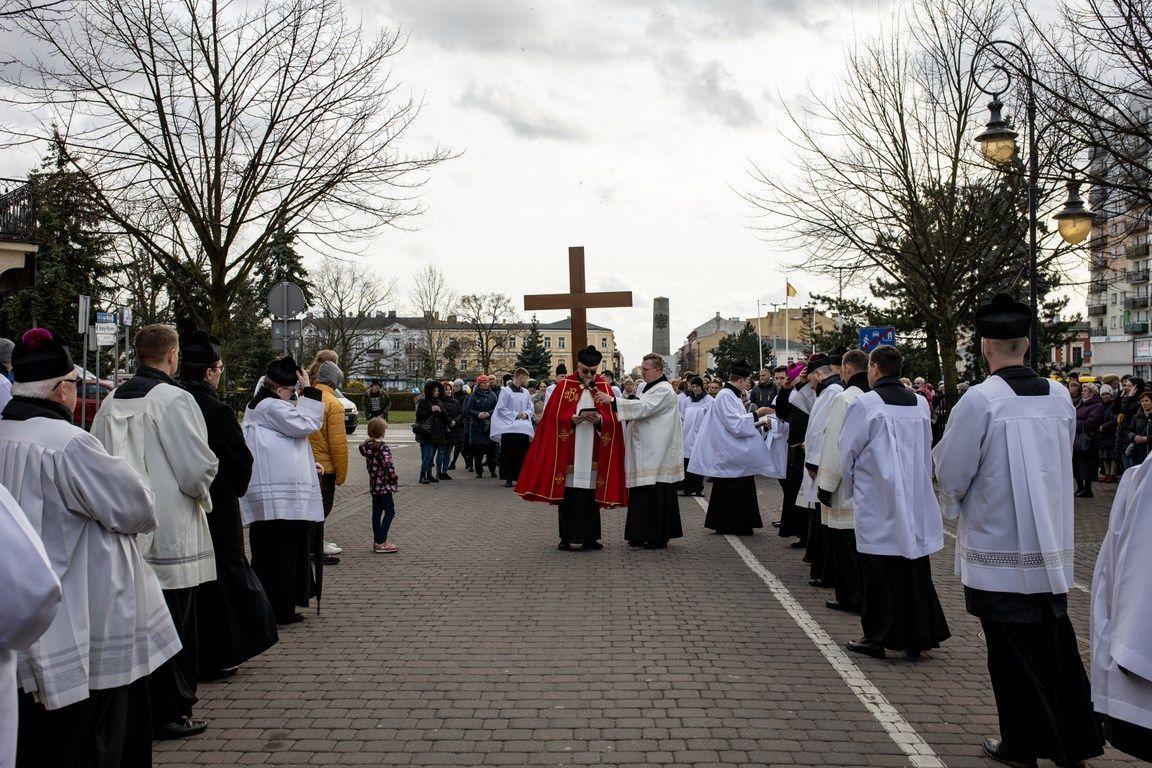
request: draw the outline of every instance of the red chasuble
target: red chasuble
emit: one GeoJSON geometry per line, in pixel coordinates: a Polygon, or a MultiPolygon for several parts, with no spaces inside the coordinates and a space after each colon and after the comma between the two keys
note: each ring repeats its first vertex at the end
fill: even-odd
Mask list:
{"type": "MultiPolygon", "coordinates": [[[[568,468],[573,464],[575,447],[575,428],[572,423],[584,386],[575,373],[558,381],[543,413],[517,481],[515,492],[526,500],[557,503],[563,499],[568,468]]],[[[627,494],[624,461],[625,444],[621,425],[610,405],[596,404],[603,423],[597,429],[593,458],[596,465],[595,501],[603,508],[627,505],[627,494]]],[[[596,390],[612,395],[610,387],[602,376],[597,375],[593,383],[596,390]]]]}

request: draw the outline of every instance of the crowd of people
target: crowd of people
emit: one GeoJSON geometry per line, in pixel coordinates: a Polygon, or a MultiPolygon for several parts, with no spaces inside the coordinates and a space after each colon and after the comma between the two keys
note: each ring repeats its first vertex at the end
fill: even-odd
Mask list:
{"type": "MultiPolygon", "coordinates": [[[[560,551],[602,550],[601,510],[626,508],[624,536],[629,546],[660,550],[684,535],[678,499],[708,495],[704,527],[719,535],[747,536],[764,527],[755,478],[775,478],[783,491],[776,532],[804,554],[812,586],[831,590],[826,608],[860,615],[862,635],[847,650],[880,659],[895,650],[914,660],[949,640],[950,629],[932,578],[930,557],[943,549],[944,519],[956,520],[956,572],[963,584],[966,610],[981,621],[1001,733],[982,744],[988,756],[1010,765],[1033,765],[1040,757],[1071,766],[1101,753],[1104,740],[1137,757],[1152,760],[1152,620],[1141,599],[1151,574],[1142,553],[1152,395],[1138,378],[1063,385],[1022,365],[1033,316],[1027,307],[1001,295],[975,316],[990,377],[965,389],[941,435],[933,432],[934,391],[902,376],[902,357],[895,347],[815,353],[806,362],[757,371],[737,360],[723,379],[689,373],[670,381],[662,355],[645,355],[635,376],[616,381],[594,346],[577,351],[573,374],[561,366],[552,381],[534,382],[522,368],[504,378],[429,382],[417,400],[413,433],[421,448],[420,484],[450,481],[458,461],[478,478],[500,478],[522,498],[556,506],[560,551]],[[1094,575],[1091,684],[1081,660],[1066,598],[1074,582],[1074,496],[1086,497],[1097,475],[1120,484],[1094,575]]],[[[322,351],[306,369],[289,356],[272,361],[240,419],[216,394],[224,368],[218,343],[199,330],[182,339],[167,325],[141,327],[133,341],[139,369],[101,404],[88,433],[71,423],[78,381],[69,351],[48,329],[33,329],[0,352],[10,391],[0,384],[0,572],[10,586],[0,596],[0,766],[148,765],[154,740],[193,737],[207,727],[194,716],[199,681],[224,679],[278,641],[278,627],[305,621],[299,609],[321,600],[324,566],[338,564],[340,547],[324,540],[324,522],[348,473],[349,447],[337,391],[344,379],[334,352],[322,351]]],[[[389,538],[399,480],[387,438],[387,396],[375,386],[367,392],[368,437],[361,445],[371,499],[373,553],[398,552],[389,538]]]]}
{"type": "MultiPolygon", "coordinates": [[[[201,330],[181,339],[170,325],[149,325],[136,332],[133,347],[139,368],[102,402],[88,433],[72,423],[79,379],[69,351],[49,329],[33,328],[13,344],[0,341],[5,386],[0,386],[0,564],[6,588],[0,593],[0,767],[151,766],[153,741],[200,735],[208,725],[194,716],[199,682],[229,678],[246,662],[279,642],[278,627],[304,620],[298,609],[320,599],[324,564],[339,561],[324,551],[322,522],[331,510],[335,487],[345,481],[349,460],[343,408],[333,395],[343,378],[334,353],[323,351],[306,371],[290,357],[272,361],[241,418],[216,394],[224,369],[219,345],[201,330]],[[249,528],[249,562],[243,528],[249,528]]],[[[380,551],[396,551],[386,542],[397,478],[383,438],[387,423],[378,415],[369,421],[369,440],[360,448],[368,464],[380,551]]]]}

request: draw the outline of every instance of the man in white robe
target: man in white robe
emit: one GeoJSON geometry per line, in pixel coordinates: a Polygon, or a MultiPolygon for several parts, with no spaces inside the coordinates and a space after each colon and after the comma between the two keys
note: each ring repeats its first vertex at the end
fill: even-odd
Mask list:
{"type": "Polygon", "coordinates": [[[804,440],[804,471],[801,482],[800,495],[811,510],[806,552],[804,560],[810,564],[810,585],[831,588],[835,586],[834,573],[828,568],[828,530],[817,496],[816,479],[831,402],[844,390],[838,371],[841,361],[839,356],[824,355],[811,360],[807,367],[810,385],[814,387],[816,398],[811,410],[804,440]]]}
{"type": "Polygon", "coordinates": [[[842,383],[846,387],[832,402],[827,411],[827,422],[817,463],[819,468],[816,480],[823,524],[827,527],[827,571],[831,573],[835,589],[835,598],[825,602],[828,608],[859,614],[862,602],[861,579],[857,554],[852,500],[842,486],[839,443],[845,415],[848,407],[861,395],[871,390],[867,375],[868,355],[860,350],[850,350],[844,354],[841,369],[842,383]]]}
{"type": "Polygon", "coordinates": [[[629,423],[625,460],[628,501],[625,536],[630,546],[657,549],[665,548],[669,540],[683,536],[675,486],[684,479],[682,426],[677,406],[677,394],[665,376],[663,357],[654,353],[645,356],[641,363],[641,373],[646,386],[639,399],[630,400],[601,393],[594,395],[598,403],[611,404],[620,419],[629,423]]]}
{"type": "Polygon", "coordinates": [[[704,526],[720,534],[753,535],[754,529],[763,527],[756,494],[755,476],[771,472],[771,461],[765,441],[755,425],[755,417],[746,410],[741,397],[751,385],[751,366],[744,360],[732,364],[728,383],[719,390],[701,425],[687,471],[714,479],[704,526]]]}
{"type": "Polygon", "coordinates": [[[0,573],[0,583],[5,587],[0,592],[0,768],[11,768],[15,765],[17,730],[17,698],[16,651],[25,651],[50,627],[61,605],[61,586],[39,538],[15,500],[4,486],[0,485],[0,573]]]}
{"type": "Polygon", "coordinates": [[[216,579],[215,560],[206,514],[211,510],[210,487],[218,468],[217,458],[209,448],[203,415],[195,400],[173,377],[179,368],[179,340],[174,328],[163,324],[141,327],[133,342],[139,364],[138,372],[103,401],[90,430],[110,454],[126,459],[136,470],[154,495],[158,522],[156,531],[139,539],[144,558],[157,574],[183,646],[179,654],[150,676],[150,693],[156,739],[174,739],[199,734],[206,729],[205,721],[192,719],[198,678],[196,595],[198,585],[216,579]]]}
{"type": "Polygon", "coordinates": [[[685,389],[678,397],[678,403],[681,407],[683,443],[685,477],[680,486],[684,496],[696,496],[700,497],[704,495],[704,477],[688,471],[688,466],[693,453],[695,443],[706,414],[714,401],[713,397],[705,393],[703,378],[694,375],[685,389]]]}
{"type": "Polygon", "coordinates": [[[976,312],[975,324],[991,376],[969,389],[952,410],[943,436],[933,452],[944,515],[957,521],[956,571],[964,585],[967,611],[981,620],[988,652],[988,667],[999,713],[1000,739],[985,739],[983,746],[988,756],[1001,761],[1028,763],[1042,757],[1070,765],[1102,753],[1101,737],[1090,699],[1090,690],[1067,609],[1067,593],[1073,582],[1074,539],[1072,449],[1077,417],[1068,392],[1061,384],[1043,378],[1021,363],[1027,351],[1029,327],[1034,320],[1029,308],[1002,294],[976,312]]]}
{"type": "Polygon", "coordinates": [[[896,347],[881,346],[869,355],[868,379],[872,391],[859,395],[846,410],[839,440],[841,488],[853,505],[855,531],[862,578],[861,639],[847,644],[850,651],[883,659],[886,649],[901,650],[912,660],[948,639],[950,632],[932,580],[929,556],[943,547],[943,530],[939,507],[932,487],[930,418],[900,381],[902,359],[896,347]]]}
{"type": "Polygon", "coordinates": [[[512,488],[517,480],[534,433],[533,423],[534,407],[531,396],[526,387],[529,376],[527,369],[518,368],[510,385],[502,388],[499,393],[496,405],[492,412],[490,438],[500,443],[500,473],[505,482],[505,487],[512,488]]]}
{"type": "MultiPolygon", "coordinates": [[[[19,694],[17,768],[53,768],[83,764],[97,768],[151,764],[152,742],[147,676],[182,647],[155,574],[142,557],[136,540],[157,528],[152,496],[128,462],[109,455],[94,437],[71,423],[76,400],[76,377],[69,353],[47,329],[36,328],[23,335],[13,352],[14,395],[0,419],[0,485],[14,490],[17,503],[41,542],[58,579],[63,600],[48,629],[28,647],[16,653],[19,694]]],[[[14,721],[0,717],[0,728],[14,721]]],[[[15,582],[3,581],[6,591],[15,582]]]]}
{"type": "Polygon", "coordinates": [[[1095,710],[1101,717],[1105,736],[1112,746],[1145,762],[1152,762],[1152,601],[1149,587],[1152,578],[1152,522],[1148,519],[1152,512],[1152,462],[1146,461],[1123,474],[1112,508],[1108,530],[1098,556],[1092,582],[1091,635],[1091,673],[1092,695],[1095,710]]]}

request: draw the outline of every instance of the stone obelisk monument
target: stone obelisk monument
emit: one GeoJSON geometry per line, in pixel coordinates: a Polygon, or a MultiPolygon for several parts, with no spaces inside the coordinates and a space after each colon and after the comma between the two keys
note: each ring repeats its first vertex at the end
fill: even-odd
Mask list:
{"type": "Polygon", "coordinates": [[[664,357],[666,374],[670,379],[676,375],[676,360],[671,354],[670,344],[669,299],[665,297],[656,297],[653,302],[653,324],[652,351],[664,357]]]}

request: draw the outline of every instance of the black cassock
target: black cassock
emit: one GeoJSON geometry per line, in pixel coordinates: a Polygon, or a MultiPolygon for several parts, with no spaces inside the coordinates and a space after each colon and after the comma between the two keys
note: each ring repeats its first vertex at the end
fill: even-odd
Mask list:
{"type": "Polygon", "coordinates": [[[601,537],[601,520],[600,509],[595,500],[595,490],[589,489],[566,487],[563,500],[558,503],[559,536],[561,543],[574,544],[595,544],[601,537]]]}
{"type": "Polygon", "coordinates": [[[860,572],[862,579],[862,601],[861,622],[865,638],[893,650],[903,650],[913,654],[936,648],[950,637],[950,631],[932,580],[929,556],[912,559],[902,557],[859,553],[860,572]]]}
{"type": "Polygon", "coordinates": [[[213,508],[207,517],[214,550],[217,580],[197,586],[198,663],[201,674],[209,678],[221,670],[236,666],[263,652],[277,642],[278,636],[273,610],[264,589],[245,556],[242,524],[238,499],[246,492],[251,476],[253,460],[233,411],[205,382],[183,382],[202,410],[207,428],[209,446],[219,459],[219,469],[210,489],[213,508]]]}
{"type": "Polygon", "coordinates": [[[778,534],[786,538],[795,536],[800,537],[801,543],[806,545],[809,526],[809,515],[807,509],[796,504],[804,470],[804,450],[803,446],[809,418],[809,414],[788,402],[793,389],[781,389],[777,396],[776,403],[777,416],[786,420],[789,426],[787,465],[786,477],[780,481],[783,497],[778,534]]]}
{"type": "Polygon", "coordinates": [[[657,482],[653,485],[630,487],[628,491],[628,508],[625,530],[625,539],[633,545],[663,546],[670,539],[683,537],[683,533],[676,492],[677,484],[657,482]]]}
{"type": "Polygon", "coordinates": [[[988,667],[999,715],[1000,735],[1005,753],[1049,759],[1061,764],[1086,760],[1103,753],[1102,734],[1092,705],[1090,685],[1077,645],[1075,633],[1067,613],[1067,595],[1001,593],[965,588],[967,611],[981,620],[988,652],[988,667]]]}
{"type": "Polygon", "coordinates": [[[704,525],[718,534],[745,535],[752,535],[755,528],[762,528],[763,524],[759,509],[754,476],[732,478],[714,478],[704,525]]]}

